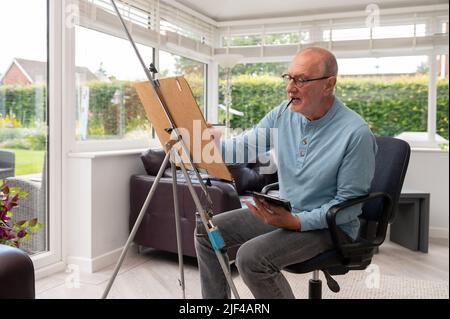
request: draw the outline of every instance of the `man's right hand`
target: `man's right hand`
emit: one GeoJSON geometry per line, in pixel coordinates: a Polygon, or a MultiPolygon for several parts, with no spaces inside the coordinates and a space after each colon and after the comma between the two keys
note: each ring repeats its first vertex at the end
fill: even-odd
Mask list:
{"type": "Polygon", "coordinates": [[[221,138],[222,134],[223,133],[221,128],[215,127],[211,124],[207,122],[207,127],[211,136],[215,141],[217,143],[219,143],[221,138]]]}

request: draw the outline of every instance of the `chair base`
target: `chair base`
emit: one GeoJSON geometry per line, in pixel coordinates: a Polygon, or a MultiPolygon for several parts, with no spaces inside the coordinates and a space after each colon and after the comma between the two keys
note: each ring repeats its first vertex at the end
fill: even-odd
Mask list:
{"type": "Polygon", "coordinates": [[[309,299],[322,299],[322,282],[320,279],[316,280],[314,279],[310,279],[309,282],[309,299]]]}

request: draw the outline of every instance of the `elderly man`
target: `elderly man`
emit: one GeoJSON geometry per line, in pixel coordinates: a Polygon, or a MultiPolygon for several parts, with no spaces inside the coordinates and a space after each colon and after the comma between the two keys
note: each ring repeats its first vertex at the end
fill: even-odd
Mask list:
{"type": "MultiPolygon", "coordinates": [[[[295,298],[292,289],[280,271],[286,266],[307,260],[333,247],[327,227],[326,214],[330,207],[346,200],[368,193],[375,167],[376,141],[366,122],[357,114],[345,106],[334,94],[338,69],[336,59],[332,53],[322,48],[308,48],[299,52],[292,61],[284,78],[289,101],[284,102],[265,116],[254,129],[232,140],[227,140],[222,143],[228,151],[231,145],[241,145],[250,153],[264,152],[274,147],[277,158],[280,196],[292,204],[292,211],[255,199],[254,203],[247,202],[247,207],[217,215],[213,220],[220,230],[227,247],[241,245],[236,255],[236,264],[240,274],[255,298],[295,298]],[[265,148],[257,147],[248,141],[262,129],[278,130],[276,136],[265,148]]],[[[201,280],[203,298],[230,298],[230,290],[203,227],[196,228],[196,248],[201,280]]],[[[361,206],[341,212],[337,220],[343,235],[349,242],[357,238],[359,227],[358,216],[361,212],[361,206]]]]}

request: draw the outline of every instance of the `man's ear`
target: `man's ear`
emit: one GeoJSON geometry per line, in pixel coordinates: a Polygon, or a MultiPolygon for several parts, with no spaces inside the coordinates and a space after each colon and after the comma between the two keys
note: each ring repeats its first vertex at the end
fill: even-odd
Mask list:
{"type": "Polygon", "coordinates": [[[336,85],[336,76],[331,76],[333,77],[328,78],[326,82],[326,87],[325,85],[324,91],[326,95],[330,95],[334,94],[334,90],[336,85]]]}

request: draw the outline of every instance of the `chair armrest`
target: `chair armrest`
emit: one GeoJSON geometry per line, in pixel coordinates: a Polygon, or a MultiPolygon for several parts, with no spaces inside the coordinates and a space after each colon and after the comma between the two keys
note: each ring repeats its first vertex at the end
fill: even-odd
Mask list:
{"type": "Polygon", "coordinates": [[[279,188],[279,182],[274,183],[270,184],[269,184],[263,187],[263,190],[262,188],[261,193],[267,194],[269,191],[274,190],[278,190],[279,188]]]}
{"type": "Polygon", "coordinates": [[[377,192],[348,200],[333,206],[329,209],[326,216],[328,225],[334,245],[343,258],[346,258],[352,250],[372,248],[381,245],[385,238],[388,221],[392,208],[392,200],[388,193],[377,192]],[[336,221],[337,214],[345,209],[355,205],[381,198],[385,200],[383,207],[383,210],[378,221],[377,233],[374,240],[365,242],[361,245],[360,243],[344,244],[341,241],[338,234],[340,230],[338,228],[336,221]]]}

